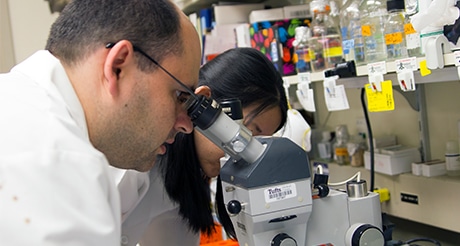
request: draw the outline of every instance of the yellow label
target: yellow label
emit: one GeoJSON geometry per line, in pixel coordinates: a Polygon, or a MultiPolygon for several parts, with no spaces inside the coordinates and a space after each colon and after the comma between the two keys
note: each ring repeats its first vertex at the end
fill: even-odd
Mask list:
{"type": "Polygon", "coordinates": [[[404,25],[404,32],[407,36],[407,34],[412,34],[416,33],[416,31],[412,25],[411,23],[408,23],[404,25]]]}
{"type": "Polygon", "coordinates": [[[426,76],[430,74],[431,74],[431,70],[427,67],[427,63],[426,60],[421,60],[419,64],[421,76],[424,77],[422,76],[426,76]]]}
{"type": "Polygon", "coordinates": [[[389,111],[394,110],[394,101],[392,83],[392,82],[388,80],[381,83],[381,87],[382,91],[375,91],[372,89],[374,85],[368,84],[365,85],[365,89],[368,103],[368,110],[371,112],[389,111]]]}
{"type": "Polygon", "coordinates": [[[316,60],[316,56],[314,50],[310,49],[309,50],[309,56],[311,60],[316,60]]]}
{"type": "Polygon", "coordinates": [[[397,33],[386,34],[385,37],[385,41],[386,45],[391,45],[398,44],[402,43],[403,37],[401,32],[395,32],[397,33]]]}
{"type": "Polygon", "coordinates": [[[324,57],[326,58],[331,57],[342,56],[343,52],[342,53],[342,48],[341,46],[337,46],[337,47],[328,48],[324,49],[323,54],[324,57]]]}
{"type": "Polygon", "coordinates": [[[335,148],[335,152],[336,156],[348,156],[348,152],[347,148],[335,148]]]}
{"type": "Polygon", "coordinates": [[[371,28],[369,25],[364,25],[361,27],[362,31],[361,29],[362,33],[362,36],[368,37],[372,35],[371,28]]]}

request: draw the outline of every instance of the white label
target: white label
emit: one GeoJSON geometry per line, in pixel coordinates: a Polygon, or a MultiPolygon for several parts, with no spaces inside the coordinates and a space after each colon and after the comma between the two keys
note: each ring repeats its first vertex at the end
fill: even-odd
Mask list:
{"type": "Polygon", "coordinates": [[[455,51],[454,54],[455,60],[454,62],[455,66],[459,67],[460,65],[460,51],[455,51]]]}
{"type": "Polygon", "coordinates": [[[368,74],[375,74],[373,73],[385,74],[387,73],[386,66],[386,62],[384,61],[380,61],[382,62],[371,63],[367,65],[368,70],[368,74]]]}
{"type": "Polygon", "coordinates": [[[297,82],[300,83],[310,83],[311,81],[311,73],[309,72],[301,72],[303,73],[298,73],[297,76],[299,81],[297,82]]]}
{"type": "Polygon", "coordinates": [[[291,184],[288,184],[277,186],[272,187],[265,189],[264,193],[265,197],[265,202],[267,203],[284,200],[290,198],[295,197],[297,196],[296,187],[294,183],[289,183],[291,184]]]}
{"type": "Polygon", "coordinates": [[[409,57],[411,58],[400,59],[395,61],[396,72],[398,73],[405,70],[410,70],[415,71],[419,68],[417,68],[417,64],[416,57],[409,57]]]}
{"type": "Polygon", "coordinates": [[[407,49],[412,49],[417,48],[421,46],[420,37],[421,36],[417,33],[413,34],[410,34],[406,35],[406,41],[407,49]]]}
{"type": "Polygon", "coordinates": [[[446,165],[446,169],[449,171],[456,171],[460,170],[460,157],[457,153],[457,155],[446,155],[445,157],[446,165]]]}

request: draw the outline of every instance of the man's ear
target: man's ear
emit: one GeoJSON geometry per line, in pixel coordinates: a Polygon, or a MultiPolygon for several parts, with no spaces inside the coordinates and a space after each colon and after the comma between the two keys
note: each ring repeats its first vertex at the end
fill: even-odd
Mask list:
{"type": "Polygon", "coordinates": [[[125,69],[127,69],[129,65],[131,65],[134,60],[134,53],[132,43],[126,40],[122,40],[114,44],[112,48],[109,49],[104,63],[104,86],[112,96],[116,97],[120,94],[119,87],[119,83],[121,76],[125,74],[125,69]]]}
{"type": "Polygon", "coordinates": [[[195,94],[202,95],[203,95],[208,98],[211,97],[211,89],[207,86],[199,86],[199,87],[195,89],[195,94]]]}

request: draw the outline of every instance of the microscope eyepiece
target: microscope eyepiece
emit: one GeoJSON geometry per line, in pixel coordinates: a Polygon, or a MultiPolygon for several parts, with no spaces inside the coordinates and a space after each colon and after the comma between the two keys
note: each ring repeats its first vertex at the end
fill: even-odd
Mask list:
{"type": "Polygon", "coordinates": [[[191,100],[187,102],[187,110],[188,114],[191,118],[192,122],[201,129],[205,130],[211,126],[219,115],[221,111],[220,105],[215,101],[202,95],[198,95],[198,96],[195,100],[191,100]]]}

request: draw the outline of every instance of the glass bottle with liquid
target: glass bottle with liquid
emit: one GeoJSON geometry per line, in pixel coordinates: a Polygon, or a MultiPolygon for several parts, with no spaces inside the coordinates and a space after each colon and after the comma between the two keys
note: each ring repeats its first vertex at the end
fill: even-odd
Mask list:
{"type": "Polygon", "coordinates": [[[392,61],[403,58],[407,58],[407,52],[405,35],[404,28],[404,0],[388,0],[387,3],[388,19],[384,26],[385,43],[386,45],[387,61],[392,61]]]}
{"type": "Polygon", "coordinates": [[[361,27],[364,44],[364,48],[365,62],[370,63],[386,60],[387,56],[386,52],[386,48],[384,34],[384,25],[387,20],[386,0],[376,0],[370,1],[364,0],[360,2],[361,23],[361,27]]]}
{"type": "Polygon", "coordinates": [[[296,68],[297,73],[310,72],[311,72],[310,56],[309,52],[308,41],[311,37],[311,32],[309,28],[305,26],[300,26],[295,28],[295,39],[292,44],[293,44],[295,52],[296,59],[293,60],[295,60],[296,68]]]}
{"type": "Polygon", "coordinates": [[[359,6],[360,0],[348,0],[342,7],[340,11],[340,27],[342,38],[342,47],[344,55],[345,60],[349,61],[354,60],[356,65],[362,65],[365,63],[364,56],[364,46],[361,28],[361,24],[359,6]]]}
{"type": "Polygon", "coordinates": [[[349,139],[349,135],[348,130],[346,125],[340,125],[336,127],[335,131],[336,137],[336,141],[334,145],[334,158],[337,164],[341,165],[345,165],[350,163],[350,156],[348,150],[348,146],[347,146],[349,139]]]}
{"type": "Polygon", "coordinates": [[[335,64],[341,63],[343,60],[342,43],[338,26],[334,22],[334,21],[329,15],[330,10],[329,1],[325,0],[314,0],[309,4],[313,13],[313,18],[311,24],[311,28],[312,36],[308,42],[310,50],[311,63],[313,72],[319,72],[329,68],[335,67],[335,64]]]}
{"type": "Polygon", "coordinates": [[[459,146],[458,141],[453,140],[446,142],[446,147],[445,158],[447,174],[450,176],[460,176],[460,159],[459,146]]]}
{"type": "Polygon", "coordinates": [[[410,57],[418,57],[422,56],[421,45],[420,32],[417,32],[414,28],[411,23],[411,17],[416,14],[418,13],[418,0],[405,0],[405,15],[404,30],[406,38],[406,43],[408,55],[410,57]]]}

